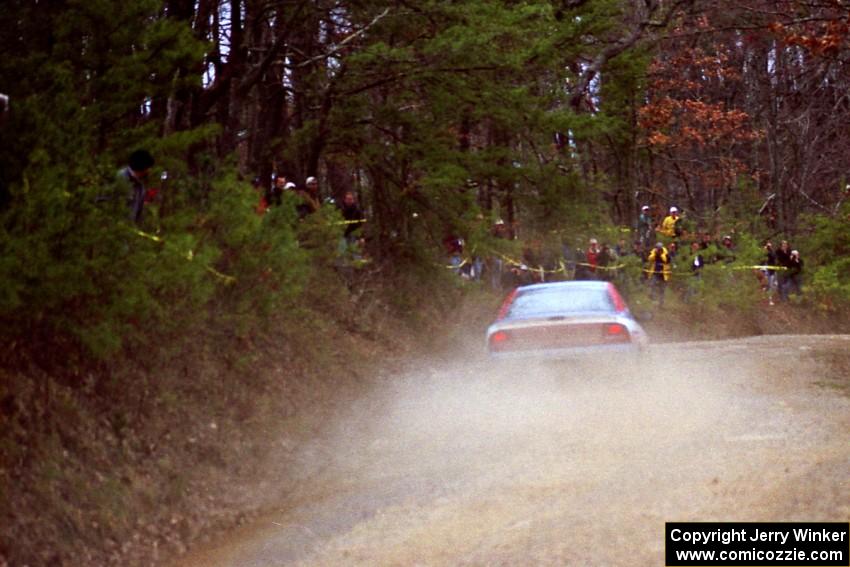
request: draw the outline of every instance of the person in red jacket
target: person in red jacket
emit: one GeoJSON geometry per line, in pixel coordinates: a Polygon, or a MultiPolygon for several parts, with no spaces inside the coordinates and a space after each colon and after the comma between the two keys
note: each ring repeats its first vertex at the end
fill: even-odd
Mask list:
{"type": "Polygon", "coordinates": [[[589,246],[586,252],[586,261],[589,266],[589,271],[594,275],[596,274],[601,252],[598,242],[596,238],[591,238],[589,241],[589,246]]]}

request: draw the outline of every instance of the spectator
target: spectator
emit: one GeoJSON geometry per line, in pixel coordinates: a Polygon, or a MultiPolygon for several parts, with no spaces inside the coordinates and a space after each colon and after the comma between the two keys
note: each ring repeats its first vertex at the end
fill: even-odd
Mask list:
{"type": "Polygon", "coordinates": [[[668,248],[668,256],[672,265],[675,261],[676,257],[678,253],[678,246],[676,242],[671,242],[668,248]]]}
{"type": "MultiPolygon", "coordinates": [[[[641,267],[645,263],[647,255],[647,251],[643,243],[639,241],[633,242],[632,250],[632,254],[637,257],[640,261],[641,267]]],[[[646,270],[642,269],[639,272],[639,279],[643,280],[647,279],[648,274],[646,270]]]]}
{"type": "Polygon", "coordinates": [[[564,238],[561,244],[561,260],[563,265],[565,278],[570,280],[570,276],[574,273],[576,267],[575,263],[576,261],[574,248],[570,246],[568,239],[564,238]]]}
{"type": "Polygon", "coordinates": [[[125,192],[131,222],[139,224],[142,219],[147,192],[145,182],[155,161],[151,154],[146,150],[140,149],[133,152],[128,159],[128,165],[118,172],[116,181],[121,192],[125,192]]]}
{"type": "Polygon", "coordinates": [[[774,294],[777,289],[777,270],[775,269],[778,265],[778,260],[771,241],[767,241],[764,248],[766,256],[764,261],[765,269],[762,270],[765,282],[765,290],[768,296],[769,304],[774,306],[774,294]]]}
{"type": "Polygon", "coordinates": [[[157,198],[160,193],[160,189],[165,187],[168,177],[167,171],[163,171],[160,175],[160,179],[161,187],[159,188],[147,187],[145,195],[145,203],[153,203],[157,198]]]}
{"type": "Polygon", "coordinates": [[[252,187],[259,197],[259,200],[255,209],[258,215],[262,216],[267,212],[269,205],[268,200],[268,191],[264,191],[262,177],[258,176],[252,180],[252,187]]]}
{"type": "MultiPolygon", "coordinates": [[[[346,191],[339,207],[340,212],[345,222],[343,234],[339,239],[338,248],[339,267],[349,274],[351,268],[364,261],[364,254],[365,242],[360,229],[365,219],[363,214],[357,203],[356,196],[353,191],[346,191]]],[[[452,265],[456,270],[460,268],[460,259],[456,264],[454,257],[451,257],[452,265]]]]}
{"type": "Polygon", "coordinates": [[[464,243],[463,239],[453,234],[448,234],[443,240],[444,248],[449,258],[450,265],[455,273],[459,275],[464,262],[463,259],[463,251],[464,243]]]}
{"type": "Polygon", "coordinates": [[[664,247],[662,242],[657,242],[654,248],[648,255],[647,260],[649,265],[650,279],[650,293],[653,299],[658,301],[659,306],[663,306],[665,290],[667,283],[670,279],[671,275],[670,270],[670,263],[667,250],[664,247]]]}
{"type": "Polygon", "coordinates": [[[674,206],[669,208],[669,214],[664,218],[658,231],[663,235],[669,238],[674,238],[681,235],[681,228],[678,208],[674,206]]]}
{"type": "MultiPolygon", "coordinates": [[[[486,268],[489,272],[490,276],[490,283],[493,290],[501,290],[504,278],[505,265],[503,260],[498,253],[494,253],[487,259],[486,268]]],[[[494,239],[505,240],[510,240],[510,236],[507,225],[502,219],[497,219],[494,223],[491,229],[491,234],[494,239]]]]}
{"type": "Polygon", "coordinates": [[[321,203],[317,179],[311,176],[306,179],[304,190],[297,191],[301,199],[301,203],[297,207],[299,218],[303,218],[319,210],[321,203]]]}
{"type": "Polygon", "coordinates": [[[691,265],[691,269],[692,273],[697,279],[701,278],[701,271],[704,266],[704,260],[702,254],[700,253],[701,249],[701,245],[697,242],[693,242],[691,245],[692,258],[691,265]]]}
{"type": "Polygon", "coordinates": [[[679,250],[677,242],[673,240],[667,247],[667,253],[669,265],[669,268],[671,272],[677,269],[677,258],[679,255],[679,250]]]}
{"type": "Polygon", "coordinates": [[[510,240],[510,232],[505,222],[501,219],[497,219],[494,223],[492,228],[491,233],[493,237],[499,239],[510,240]]]}
{"type": "Polygon", "coordinates": [[[731,235],[725,235],[722,240],[718,252],[718,259],[728,264],[734,262],[736,258],[735,251],[735,247],[731,235]]]}
{"type": "Polygon", "coordinates": [[[589,279],[595,279],[596,274],[599,263],[599,258],[601,251],[599,247],[597,239],[591,238],[589,241],[589,246],[586,252],[585,257],[590,277],[589,279]]]}
{"type": "Polygon", "coordinates": [[[556,151],[561,152],[566,148],[568,143],[567,138],[562,132],[555,132],[553,136],[553,145],[556,151]]]}
{"type": "Polygon", "coordinates": [[[0,127],[4,126],[6,121],[8,118],[9,103],[9,99],[8,95],[0,93],[0,127]]]}
{"type": "Polygon", "coordinates": [[[798,295],[802,295],[802,277],[803,261],[800,256],[799,251],[795,250],[792,250],[789,256],[789,262],[787,278],[786,295],[785,299],[787,299],[790,293],[795,293],[798,295]]]}
{"type": "Polygon", "coordinates": [[[644,247],[648,246],[652,239],[654,226],[653,220],[651,216],[649,205],[645,205],[641,208],[636,229],[637,231],[637,241],[641,243],[644,247]]]}
{"type": "Polygon", "coordinates": [[[627,246],[625,239],[620,239],[614,249],[615,254],[617,258],[619,258],[628,255],[630,252],[627,246]]]}
{"type": "Polygon", "coordinates": [[[534,283],[543,283],[545,280],[545,275],[542,269],[543,262],[542,253],[542,248],[540,240],[535,239],[530,242],[524,247],[522,255],[523,264],[527,266],[530,275],[534,283]]]}
{"type": "Polygon", "coordinates": [[[693,277],[689,282],[684,297],[685,301],[688,302],[695,294],[700,284],[701,278],[701,273],[704,266],[704,260],[701,251],[701,246],[700,242],[694,241],[691,245],[691,250],[690,267],[693,277]]]}
{"type": "Polygon", "coordinates": [[[789,244],[787,240],[782,240],[779,248],[775,253],[776,260],[779,266],[787,266],[790,255],[791,249],[789,244]]]}
{"type": "Polygon", "coordinates": [[[356,196],[353,191],[345,191],[340,209],[343,218],[346,222],[344,237],[349,243],[354,241],[359,233],[358,231],[362,226],[365,221],[365,217],[362,211],[358,206],[356,196]]]}
{"type": "Polygon", "coordinates": [[[320,194],[319,189],[318,182],[317,178],[313,176],[309,176],[305,181],[305,187],[308,192],[315,197],[317,201],[320,200],[320,194]]]}
{"type": "Polygon", "coordinates": [[[575,261],[574,280],[593,280],[594,278],[593,272],[590,270],[590,266],[585,253],[582,249],[578,248],[574,252],[575,261]]]}
{"type": "MultiPolygon", "coordinates": [[[[2,161],[0,161],[0,212],[5,211],[11,199],[11,196],[8,187],[5,173],[3,168],[2,161]]],[[[5,127],[10,115],[9,108],[10,103],[8,95],[0,93],[0,133],[5,127]]]]}
{"type": "Polygon", "coordinates": [[[280,205],[282,201],[282,196],[288,183],[285,175],[279,172],[274,178],[272,186],[266,194],[266,208],[280,205]]]}
{"type": "Polygon", "coordinates": [[[776,260],[778,267],[777,281],[780,301],[786,301],[788,296],[789,276],[789,269],[791,265],[790,257],[791,251],[789,243],[785,240],[782,240],[779,248],[776,252],[776,260]]]}
{"type": "Polygon", "coordinates": [[[535,283],[533,273],[531,272],[526,264],[513,265],[507,273],[506,280],[506,287],[510,289],[521,286],[535,283]]]}
{"type": "Polygon", "coordinates": [[[613,279],[612,266],[616,261],[616,256],[609,246],[607,244],[603,244],[599,253],[597,256],[597,262],[599,270],[598,278],[604,280],[609,281],[613,279]]]}

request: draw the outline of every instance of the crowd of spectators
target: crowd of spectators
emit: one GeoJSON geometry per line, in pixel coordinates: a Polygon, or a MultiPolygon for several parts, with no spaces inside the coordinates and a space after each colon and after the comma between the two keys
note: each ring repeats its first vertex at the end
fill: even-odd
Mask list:
{"type": "MultiPolygon", "coordinates": [[[[297,199],[296,210],[300,220],[319,210],[323,203],[320,193],[317,178],[312,176],[306,178],[303,188],[300,188],[283,173],[278,173],[272,177],[272,184],[265,188],[261,178],[255,178],[253,185],[258,194],[258,203],[256,209],[259,215],[265,214],[269,208],[282,205],[286,193],[295,195],[297,199]]],[[[326,200],[332,203],[333,199],[326,200]]]]}
{"type": "MultiPolygon", "coordinates": [[[[774,251],[772,242],[765,242],[763,260],[752,266],[740,266],[739,256],[752,258],[751,254],[739,254],[733,234],[725,234],[719,237],[706,233],[689,232],[678,207],[668,207],[666,216],[658,223],[654,223],[649,206],[642,206],[630,244],[623,237],[613,246],[595,237],[588,238],[584,247],[580,241],[575,247],[563,242],[559,255],[542,254],[539,243],[531,242],[523,250],[521,257],[510,259],[496,255],[483,262],[484,271],[491,271],[487,279],[494,288],[507,289],[515,286],[562,279],[615,281],[625,277],[625,264],[634,265],[634,261],[624,262],[629,258],[638,258],[641,269],[641,279],[647,285],[650,297],[660,305],[664,304],[666,289],[675,280],[685,302],[690,301],[703,284],[703,273],[706,266],[716,264],[732,269],[749,269],[757,274],[768,303],[772,305],[779,301],[787,301],[792,294],[802,295],[803,262],[798,250],[792,250],[788,242],[783,240],[778,250],[774,251]]],[[[492,236],[507,239],[509,230],[500,219],[493,225],[492,236]]],[[[456,250],[452,254],[457,265],[464,262],[462,251],[456,250]]]]}
{"type": "Polygon", "coordinates": [[[338,201],[329,195],[322,195],[317,177],[309,176],[305,179],[303,187],[300,187],[283,173],[276,173],[269,188],[264,188],[260,178],[255,178],[254,185],[259,200],[256,210],[262,216],[271,207],[281,206],[286,200],[286,194],[294,196],[296,214],[299,220],[304,220],[316,213],[325,205],[337,208],[342,218],[339,222],[343,227],[338,249],[341,266],[347,267],[364,261],[365,240],[363,227],[366,222],[366,216],[360,206],[355,192],[347,189],[338,201]]]}
{"type": "MultiPolygon", "coordinates": [[[[707,233],[695,234],[687,231],[678,207],[670,206],[667,215],[656,225],[649,205],[643,205],[639,213],[631,246],[622,237],[614,247],[591,236],[585,248],[563,244],[558,259],[543,253],[541,241],[533,241],[523,248],[521,261],[500,256],[465,258],[464,240],[456,236],[447,236],[443,243],[452,269],[466,278],[478,280],[489,270],[489,281],[494,288],[504,288],[546,281],[550,279],[615,280],[621,275],[621,260],[630,256],[639,257],[651,297],[663,306],[667,284],[675,277],[689,277],[690,283],[685,286],[684,299],[689,300],[700,282],[705,265],[719,262],[729,265],[737,260],[735,240],[728,234],[717,240],[707,233]]],[[[361,228],[367,220],[353,191],[345,191],[339,203],[329,197],[323,201],[317,178],[309,175],[301,189],[283,173],[278,173],[267,188],[258,177],[254,179],[253,186],[258,195],[257,213],[264,216],[270,208],[281,206],[286,200],[285,195],[293,194],[298,218],[302,220],[315,213],[325,204],[337,206],[344,225],[340,246],[341,257],[361,254],[364,242],[361,228]]],[[[764,261],[754,268],[770,305],[787,300],[791,294],[802,295],[803,261],[798,250],[793,250],[787,240],[782,240],[777,250],[769,240],[764,245],[764,261]]],[[[154,198],[157,190],[147,187],[146,180],[155,161],[147,150],[137,150],[131,154],[126,165],[117,174],[117,190],[99,200],[126,203],[130,221],[139,225],[146,204],[154,198]]],[[[491,236],[497,239],[513,239],[513,229],[498,219],[491,228],[491,236]]]]}
{"type": "Polygon", "coordinates": [[[299,219],[303,219],[316,212],[325,204],[336,205],[347,225],[344,231],[346,238],[350,237],[366,221],[365,216],[357,201],[356,195],[352,190],[345,191],[339,203],[331,196],[322,196],[319,186],[318,179],[314,176],[309,176],[305,179],[303,187],[300,187],[283,173],[278,173],[273,176],[271,185],[265,188],[260,177],[254,179],[253,185],[258,195],[258,204],[256,208],[258,214],[265,214],[269,208],[282,205],[285,194],[293,194],[296,198],[295,208],[299,219]]]}
{"type": "MultiPolygon", "coordinates": [[[[356,193],[349,190],[344,192],[339,202],[329,196],[323,200],[317,178],[311,175],[305,179],[304,185],[301,189],[282,172],[273,176],[267,187],[260,177],[253,178],[252,185],[257,195],[256,213],[263,217],[271,208],[283,206],[286,202],[293,203],[298,219],[303,220],[317,212],[325,205],[337,208],[342,219],[337,224],[343,225],[339,248],[341,258],[363,260],[363,249],[365,244],[362,227],[366,222],[366,216],[357,201],[356,193]]],[[[125,165],[118,171],[114,182],[109,189],[97,197],[97,202],[116,209],[116,215],[126,217],[131,223],[141,227],[147,205],[161,200],[159,187],[155,188],[148,185],[148,179],[155,160],[151,153],[143,148],[131,153],[125,165]]],[[[165,183],[166,175],[163,171],[161,182],[165,183]]]]}

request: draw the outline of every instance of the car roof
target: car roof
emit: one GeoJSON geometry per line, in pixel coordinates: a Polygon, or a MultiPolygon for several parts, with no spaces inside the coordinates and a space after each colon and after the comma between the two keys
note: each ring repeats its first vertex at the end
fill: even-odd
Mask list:
{"type": "Polygon", "coordinates": [[[526,319],[568,313],[572,316],[584,314],[597,316],[601,313],[618,313],[615,304],[615,300],[610,291],[613,285],[606,281],[590,280],[582,280],[526,285],[517,288],[509,298],[500,315],[499,320],[509,320],[526,319]]]}
{"type": "Polygon", "coordinates": [[[557,289],[604,289],[613,284],[607,281],[589,280],[583,280],[581,281],[566,281],[546,283],[536,284],[521,286],[517,288],[519,291],[532,290],[557,289]]]}

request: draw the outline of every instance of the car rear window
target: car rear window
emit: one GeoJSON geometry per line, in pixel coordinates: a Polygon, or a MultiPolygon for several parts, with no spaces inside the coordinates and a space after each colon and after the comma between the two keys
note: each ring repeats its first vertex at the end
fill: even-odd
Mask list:
{"type": "Polygon", "coordinates": [[[609,312],[614,311],[614,306],[606,288],[558,288],[548,288],[521,290],[515,298],[506,315],[510,318],[523,317],[531,317],[541,315],[552,315],[585,312],[609,312]]]}

